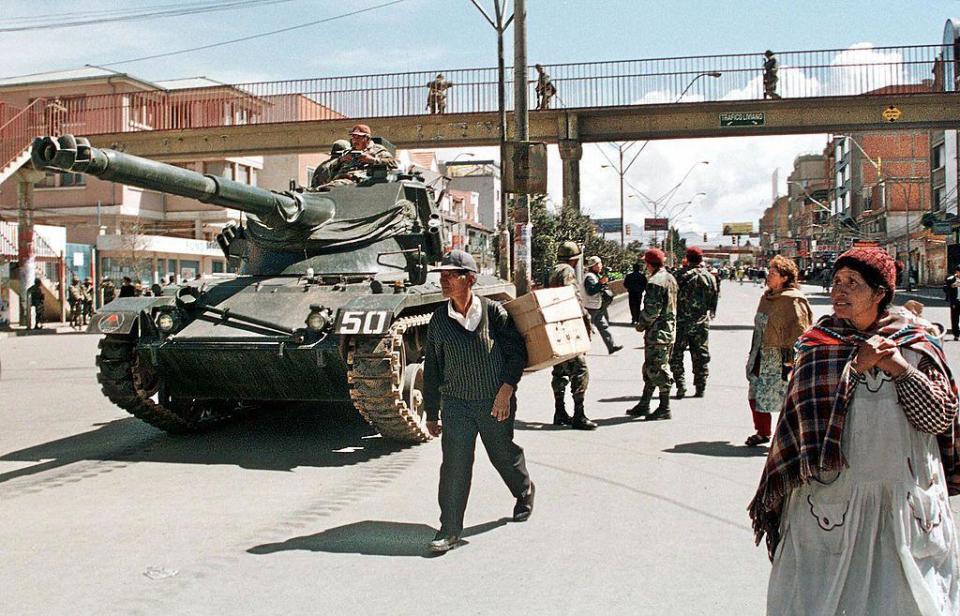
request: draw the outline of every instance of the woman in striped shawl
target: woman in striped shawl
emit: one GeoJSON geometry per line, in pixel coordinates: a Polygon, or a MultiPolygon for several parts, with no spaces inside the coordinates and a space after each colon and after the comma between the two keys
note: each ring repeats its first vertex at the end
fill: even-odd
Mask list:
{"type": "Polygon", "coordinates": [[[843,254],[835,263],[832,293],[833,314],[823,318],[798,340],[793,372],[758,490],[749,508],[758,544],[765,535],[773,565],[768,591],[768,614],[960,614],[960,575],[957,536],[947,496],[960,487],[960,462],[958,455],[957,390],[938,339],[927,322],[900,308],[889,308],[896,282],[896,265],[885,252],[874,249],[854,249],[843,254]]]}

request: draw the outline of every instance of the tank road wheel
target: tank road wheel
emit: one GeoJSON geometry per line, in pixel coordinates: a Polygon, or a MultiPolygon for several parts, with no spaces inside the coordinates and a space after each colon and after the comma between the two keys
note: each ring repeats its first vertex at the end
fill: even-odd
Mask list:
{"type": "Polygon", "coordinates": [[[201,431],[235,417],[241,409],[236,403],[221,401],[177,401],[166,399],[162,392],[162,378],[150,366],[142,363],[135,349],[135,337],[128,335],[106,335],[99,343],[100,351],[95,361],[99,369],[97,378],[103,392],[110,401],[140,419],[167,432],[177,434],[201,431]]]}
{"type": "Polygon", "coordinates": [[[426,427],[426,415],[422,408],[423,358],[423,341],[431,314],[426,314],[399,318],[384,335],[353,336],[348,343],[348,377],[351,399],[359,412],[383,437],[404,442],[424,442],[431,438],[426,427]]]}

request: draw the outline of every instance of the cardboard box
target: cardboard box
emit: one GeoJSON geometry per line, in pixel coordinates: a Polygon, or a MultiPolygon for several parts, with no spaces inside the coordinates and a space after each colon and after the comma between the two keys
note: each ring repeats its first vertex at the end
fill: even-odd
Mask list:
{"type": "Polygon", "coordinates": [[[527,371],[540,370],[563,362],[590,350],[590,341],[582,310],[574,289],[569,286],[537,290],[506,303],[505,307],[525,340],[528,354],[527,371]]]}

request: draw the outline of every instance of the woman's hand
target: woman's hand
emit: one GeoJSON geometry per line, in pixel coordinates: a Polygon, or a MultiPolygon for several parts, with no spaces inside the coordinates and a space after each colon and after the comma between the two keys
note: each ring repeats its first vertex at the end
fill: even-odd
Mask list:
{"type": "Polygon", "coordinates": [[[852,369],[861,374],[877,366],[880,361],[892,353],[890,341],[880,335],[875,335],[859,345],[859,349],[854,358],[851,365],[852,369]]]}

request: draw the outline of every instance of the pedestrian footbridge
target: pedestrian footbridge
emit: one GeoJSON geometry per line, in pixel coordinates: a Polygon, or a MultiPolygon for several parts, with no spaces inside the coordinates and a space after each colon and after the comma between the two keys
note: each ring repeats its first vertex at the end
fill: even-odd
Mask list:
{"type": "MultiPolygon", "coordinates": [[[[938,44],[894,47],[855,46],[851,48],[778,52],[777,99],[764,98],[763,53],[665,58],[545,65],[557,92],[548,109],[530,111],[530,139],[559,144],[566,177],[576,175],[583,142],[895,130],[958,128],[960,107],[953,47],[938,44]]],[[[7,123],[19,131],[0,140],[13,155],[20,155],[34,134],[69,132],[90,137],[94,145],[119,148],[134,154],[171,161],[212,157],[324,151],[358,121],[367,124],[402,149],[497,145],[501,139],[496,68],[442,70],[452,87],[448,91],[445,114],[430,114],[427,108],[428,85],[439,71],[430,71],[239,84],[172,90],[142,90],[59,102],[51,111],[34,102],[31,117],[7,123]]],[[[512,69],[506,69],[505,109],[513,109],[512,69]]],[[[528,100],[535,101],[535,80],[528,81],[528,100]]],[[[506,138],[515,133],[508,113],[506,138]]]]}

